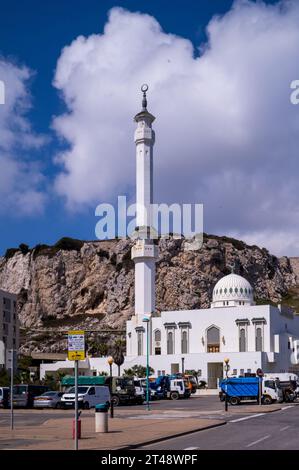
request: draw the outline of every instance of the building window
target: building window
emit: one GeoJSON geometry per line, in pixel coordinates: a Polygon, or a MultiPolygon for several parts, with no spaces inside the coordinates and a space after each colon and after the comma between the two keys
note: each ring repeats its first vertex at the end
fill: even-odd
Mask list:
{"type": "Polygon", "coordinates": [[[143,331],[138,331],[137,334],[137,352],[138,356],[144,355],[143,354],[143,331]]]}
{"type": "Polygon", "coordinates": [[[262,328],[261,326],[257,326],[256,329],[256,351],[260,351],[260,353],[263,349],[263,341],[262,328]]]}
{"type": "Polygon", "coordinates": [[[155,341],[160,342],[161,340],[161,332],[160,330],[156,330],[154,334],[155,341]]]}
{"type": "Polygon", "coordinates": [[[174,331],[168,331],[167,334],[167,354],[174,354],[174,331]]]}
{"type": "Polygon", "coordinates": [[[157,355],[161,355],[161,330],[155,330],[154,333],[154,354],[157,355]]]}
{"type": "Polygon", "coordinates": [[[207,352],[212,353],[220,352],[220,329],[214,326],[211,326],[207,331],[207,352]]]}
{"type": "Polygon", "coordinates": [[[239,352],[246,352],[246,331],[245,327],[241,327],[239,331],[239,352]]]}
{"type": "Polygon", "coordinates": [[[237,369],[233,369],[233,375],[236,376],[237,374],[237,369]]]}
{"type": "Polygon", "coordinates": [[[3,314],[3,321],[6,322],[10,323],[11,319],[11,316],[10,311],[4,311],[3,314]]]}
{"type": "Polygon", "coordinates": [[[240,369],[240,376],[244,376],[244,369],[240,369]]]}
{"type": "Polygon", "coordinates": [[[188,332],[186,330],[182,330],[181,335],[181,353],[183,354],[187,354],[188,352],[188,332]]]}
{"type": "Polygon", "coordinates": [[[11,300],[8,298],[3,297],[3,305],[5,309],[10,310],[11,308],[11,300]]]}

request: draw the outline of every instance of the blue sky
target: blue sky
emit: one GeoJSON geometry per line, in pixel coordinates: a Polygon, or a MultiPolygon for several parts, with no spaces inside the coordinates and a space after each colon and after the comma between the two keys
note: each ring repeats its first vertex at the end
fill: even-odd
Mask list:
{"type": "MultiPolygon", "coordinates": [[[[255,50],[242,29],[235,29],[240,17],[258,16],[267,24],[268,18],[279,21],[281,12],[268,9],[266,5],[277,2],[264,2],[262,8],[245,11],[243,6],[229,17],[232,0],[170,1],[60,1],[44,2],[29,0],[25,2],[12,0],[1,5],[0,24],[0,58],[3,62],[2,74],[10,63],[15,66],[14,72],[23,85],[26,98],[30,103],[21,114],[30,130],[19,130],[21,136],[5,154],[5,158],[11,158],[18,168],[16,181],[0,194],[7,201],[0,210],[0,253],[23,242],[33,246],[39,243],[53,243],[63,236],[94,240],[96,219],[94,213],[97,202],[112,202],[118,194],[134,195],[134,153],[132,116],[138,111],[139,99],[137,84],[146,74],[147,66],[140,57],[134,72],[135,43],[150,40],[157,45],[149,53],[150,72],[149,77],[152,93],[149,97],[157,117],[157,148],[155,160],[181,146],[180,153],[171,161],[166,158],[157,162],[157,193],[160,200],[170,201],[205,202],[205,231],[240,236],[251,242],[269,244],[271,249],[278,253],[295,254],[298,247],[294,231],[291,245],[282,242],[288,234],[285,217],[286,205],[293,215],[298,201],[288,196],[286,187],[280,198],[285,198],[274,217],[274,224],[279,230],[277,236],[270,240],[269,233],[273,234],[273,187],[279,180],[279,153],[274,157],[275,165],[263,162],[261,172],[257,174],[258,161],[252,161],[249,154],[264,155],[271,152],[271,145],[263,141],[268,132],[275,130],[276,122],[257,138],[258,142],[256,149],[247,143],[247,139],[253,139],[254,129],[240,143],[228,142],[229,127],[219,136],[208,123],[213,120],[217,123],[219,115],[204,118],[218,112],[214,102],[197,97],[196,109],[205,109],[206,114],[195,114],[198,128],[208,127],[202,139],[197,140],[197,127],[188,137],[183,122],[193,109],[182,90],[186,90],[186,83],[191,83],[195,70],[204,87],[208,67],[220,74],[214,84],[227,85],[219,61],[235,46],[234,35],[239,35],[245,45],[239,52],[243,70],[235,58],[231,64],[230,88],[246,67],[246,56],[255,56],[255,50]],[[105,120],[97,122],[99,129],[107,125],[114,141],[121,127],[124,134],[119,141],[119,147],[126,138],[128,145],[122,159],[127,167],[124,172],[115,159],[115,170],[107,171],[116,150],[111,142],[111,156],[107,158],[109,141],[97,140],[97,129],[91,123],[91,144],[105,148],[100,167],[94,164],[96,156],[84,162],[86,135],[82,129],[81,142],[78,133],[80,116],[92,120],[94,110],[91,105],[81,103],[79,96],[82,77],[87,77],[87,88],[93,89],[98,73],[99,93],[111,97],[111,90],[107,84],[109,76],[103,82],[104,65],[114,53],[113,46],[123,37],[127,44],[127,61],[119,68],[124,75],[122,94],[130,87],[129,97],[136,88],[136,99],[122,104],[116,117],[114,102],[99,101],[99,115],[107,112],[105,120]],[[183,83],[179,66],[170,72],[163,86],[158,86],[164,79],[153,72],[155,67],[163,73],[163,63],[153,58],[162,55],[164,42],[172,42],[167,53],[174,56],[173,61],[188,63],[183,83]],[[255,209],[261,201],[260,213],[239,211],[237,202],[244,197],[244,208],[251,206],[244,194],[243,172],[248,179],[248,192],[257,196],[252,198],[255,209]],[[91,73],[87,51],[88,47],[99,48],[99,70],[91,73]],[[63,177],[73,160],[81,157],[76,146],[83,151],[84,180],[79,179],[81,168],[72,168],[70,177],[63,177]],[[244,156],[234,174],[226,175],[226,169],[235,166],[233,154],[235,149],[244,156]],[[21,145],[23,132],[33,138],[42,140],[43,144],[21,145]],[[185,149],[190,157],[186,171],[182,173],[185,139],[194,143],[185,149]],[[42,207],[26,211],[22,210],[22,195],[37,206],[42,207]],[[105,45],[99,45],[92,35],[100,36],[109,21],[111,31],[104,34],[105,45]],[[173,140],[171,129],[177,127],[182,133],[179,146],[173,140]],[[17,193],[20,180],[28,181],[28,187],[22,189],[17,199],[10,196],[17,193]],[[93,177],[97,171],[100,179],[103,173],[106,184],[100,181],[98,193],[93,177]],[[121,11],[108,20],[108,12],[114,7],[124,7],[121,11]],[[85,45],[75,41],[66,53],[62,51],[81,35],[85,37],[85,45]],[[193,47],[193,59],[188,57],[188,44],[183,39],[190,40],[193,47]],[[18,74],[24,66],[29,72],[30,78],[21,78],[18,74]],[[157,30],[144,14],[148,14],[162,29],[162,33],[157,30]],[[224,15],[226,21],[212,22],[213,15],[224,15]],[[163,116],[163,111],[172,107],[174,112],[163,116]],[[143,36],[139,27],[143,23],[147,33],[143,36]],[[73,67],[71,76],[67,76],[70,61],[73,67]],[[170,165],[173,173],[172,180],[167,177],[170,165]],[[211,27],[210,36],[205,34],[208,23],[211,27]],[[264,181],[272,177],[274,183],[267,185],[264,181]],[[208,157],[202,159],[201,144],[204,139],[202,150],[208,157]],[[133,12],[140,12],[136,17],[129,16],[133,12]],[[193,180],[197,171],[200,178],[193,180]],[[198,47],[204,44],[204,48],[199,52],[198,47]],[[201,55],[202,61],[195,60],[201,55]],[[224,38],[222,48],[221,33],[224,38]]],[[[267,106],[272,95],[263,104],[257,99],[255,109],[245,100],[235,112],[240,116],[239,122],[250,114],[246,129],[264,113],[263,126],[267,120],[267,106]]],[[[298,171],[291,147],[289,166],[293,174],[298,171]]],[[[291,67],[285,85],[287,98],[289,77],[296,80],[295,69],[291,67]]],[[[119,71],[113,63],[109,72],[113,80],[119,71]]],[[[295,146],[293,131],[291,136],[284,136],[286,142],[295,146]]],[[[280,83],[273,83],[273,93],[280,93],[280,83]]],[[[254,66],[262,68],[263,59],[259,57],[254,66]]],[[[294,26],[289,18],[284,33],[294,26]]],[[[267,79],[262,69],[258,84],[267,79]]],[[[293,108],[290,124],[297,123],[293,108]]],[[[14,106],[15,111],[19,97],[16,90],[14,106]]],[[[269,25],[267,45],[273,31],[269,25]]],[[[262,91],[254,85],[252,91],[258,94],[262,91]]],[[[277,143],[277,149],[285,144],[283,139],[277,143]]],[[[289,17],[296,16],[297,12],[290,11],[289,17]]],[[[4,116],[3,122],[10,120],[10,116],[4,116]]],[[[294,61],[291,53],[287,63],[294,61]]],[[[227,94],[224,85],[223,100],[227,94]]],[[[232,60],[228,54],[226,64],[232,60]]],[[[233,110],[230,114],[234,122],[233,110]]],[[[287,56],[282,48],[281,54],[287,56]]]]}

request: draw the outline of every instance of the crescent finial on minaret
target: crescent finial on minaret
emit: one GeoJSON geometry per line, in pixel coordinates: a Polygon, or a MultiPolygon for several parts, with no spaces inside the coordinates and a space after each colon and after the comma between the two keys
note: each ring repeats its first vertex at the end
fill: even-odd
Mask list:
{"type": "Polygon", "coordinates": [[[142,107],[142,110],[145,111],[147,110],[147,103],[146,92],[147,92],[149,87],[148,86],[147,84],[143,84],[141,87],[141,91],[143,92],[142,107]]]}

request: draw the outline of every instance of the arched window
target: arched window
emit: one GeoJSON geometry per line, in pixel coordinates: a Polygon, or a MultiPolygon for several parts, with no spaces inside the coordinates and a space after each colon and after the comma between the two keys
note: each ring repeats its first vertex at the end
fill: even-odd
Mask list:
{"type": "Polygon", "coordinates": [[[138,331],[137,334],[137,352],[138,356],[144,355],[143,354],[143,331],[138,331]]]}
{"type": "Polygon", "coordinates": [[[183,354],[187,354],[188,352],[188,332],[183,330],[181,334],[181,353],[183,354]]]}
{"type": "Polygon", "coordinates": [[[161,330],[155,330],[154,333],[154,354],[157,355],[161,355],[161,330]]]}
{"type": "Polygon", "coordinates": [[[155,330],[154,337],[155,341],[156,341],[160,342],[161,340],[161,331],[159,330],[155,330]]]}
{"type": "Polygon", "coordinates": [[[212,326],[208,328],[207,333],[207,352],[219,352],[220,350],[220,329],[214,326],[212,326]]]}
{"type": "Polygon", "coordinates": [[[262,331],[262,327],[258,326],[260,327],[256,327],[256,351],[262,351],[263,347],[263,340],[262,331]]]}
{"type": "Polygon", "coordinates": [[[240,328],[239,337],[239,351],[241,352],[245,352],[246,350],[246,332],[245,328],[240,328]]]}
{"type": "Polygon", "coordinates": [[[172,331],[168,331],[167,334],[167,354],[174,354],[174,332],[172,331]]]}

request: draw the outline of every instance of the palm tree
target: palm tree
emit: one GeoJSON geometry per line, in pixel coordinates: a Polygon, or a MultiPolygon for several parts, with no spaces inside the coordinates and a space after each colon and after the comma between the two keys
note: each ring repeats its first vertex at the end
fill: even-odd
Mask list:
{"type": "Polygon", "coordinates": [[[120,376],[120,367],[124,362],[124,355],[125,345],[125,341],[121,339],[119,339],[115,341],[113,349],[113,354],[112,354],[114,361],[114,362],[118,367],[118,376],[120,376]]]}

